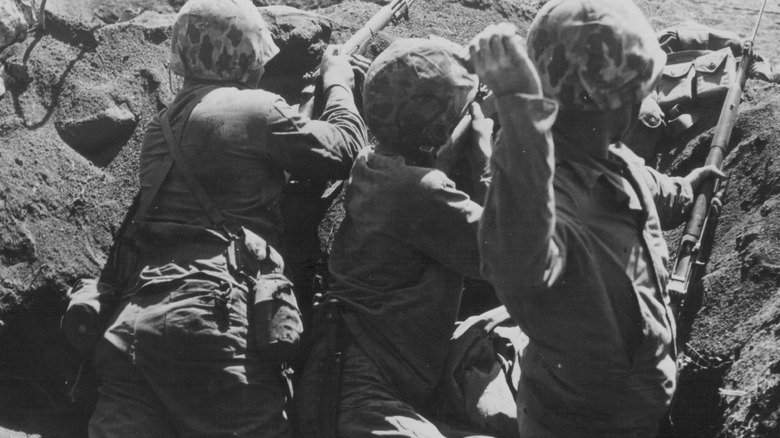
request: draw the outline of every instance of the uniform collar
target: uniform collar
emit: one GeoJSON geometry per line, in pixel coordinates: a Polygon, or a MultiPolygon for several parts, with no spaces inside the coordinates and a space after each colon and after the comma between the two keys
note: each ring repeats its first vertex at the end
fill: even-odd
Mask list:
{"type": "Polygon", "coordinates": [[[590,190],[601,180],[609,187],[613,189],[619,203],[625,203],[633,209],[641,210],[641,205],[636,192],[632,189],[633,194],[627,191],[626,181],[629,185],[633,184],[633,176],[629,169],[629,163],[633,161],[634,155],[628,151],[626,146],[621,143],[615,143],[609,147],[607,158],[594,157],[584,152],[582,148],[559,135],[554,134],[556,162],[560,164],[564,163],[575,172],[578,177],[590,190]]]}
{"type": "Polygon", "coordinates": [[[577,174],[580,179],[591,189],[602,176],[609,180],[614,176],[620,175],[626,167],[627,163],[623,156],[615,151],[624,146],[620,143],[611,145],[606,159],[594,157],[584,152],[582,148],[566,139],[558,134],[554,134],[554,138],[556,162],[568,164],[577,174]]]}

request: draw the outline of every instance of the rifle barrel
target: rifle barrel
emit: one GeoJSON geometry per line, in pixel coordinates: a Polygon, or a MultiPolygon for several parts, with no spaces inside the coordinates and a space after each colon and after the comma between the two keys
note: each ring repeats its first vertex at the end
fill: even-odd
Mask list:
{"type": "MultiPolygon", "coordinates": [[[[728,147],[736,120],[752,57],[752,41],[747,41],[745,45],[736,79],[730,86],[721,111],[713,136],[705,165],[713,165],[721,170],[723,161],[728,152],[728,147]]],[[[696,197],[690,219],[686,225],[685,234],[690,235],[698,239],[701,234],[701,230],[709,208],[712,197],[717,189],[717,183],[714,178],[708,180],[703,183],[696,197]]]]}
{"type": "Polygon", "coordinates": [[[358,53],[364,49],[368,41],[377,33],[392,21],[399,18],[406,13],[416,0],[395,0],[381,8],[370,20],[341,46],[340,53],[348,56],[358,53]]]}
{"type": "Polygon", "coordinates": [[[756,21],[752,35],[750,41],[754,42],[757,36],[758,31],[760,23],[762,19],[768,0],[763,0],[762,6],[761,7],[759,11],[759,15],[756,21]]]}
{"type": "MultiPolygon", "coordinates": [[[[408,13],[409,9],[416,0],[394,0],[384,6],[366,22],[366,24],[351,36],[339,49],[340,54],[349,56],[362,52],[372,37],[386,26],[392,21],[400,18],[408,13]]],[[[316,79],[302,90],[301,95],[302,97],[299,106],[299,112],[307,117],[312,118],[315,114],[319,115],[322,96],[320,72],[319,66],[312,74],[316,79]]]]}
{"type": "MultiPolygon", "coordinates": [[[[668,287],[669,293],[681,296],[685,295],[692,282],[693,265],[699,263],[698,248],[715,193],[719,190],[720,182],[719,178],[710,178],[703,182],[695,198],[690,218],[686,224],[680,242],[676,261],[668,287]]],[[[753,46],[766,5],[768,0],[763,0],[751,39],[745,41],[738,72],[735,80],[730,86],[726,97],[715,129],[705,165],[713,165],[721,170],[723,161],[728,152],[728,147],[736,120],[739,107],[753,57],[753,46]]]]}

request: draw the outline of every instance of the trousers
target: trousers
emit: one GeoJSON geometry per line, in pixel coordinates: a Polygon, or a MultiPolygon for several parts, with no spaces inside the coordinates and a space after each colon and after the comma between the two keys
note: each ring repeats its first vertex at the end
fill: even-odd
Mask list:
{"type": "MultiPolygon", "coordinates": [[[[373,361],[350,336],[346,334],[347,338],[341,349],[340,359],[341,367],[336,397],[318,390],[331,376],[321,374],[327,367],[319,365],[330,360],[326,356],[332,353],[323,342],[315,344],[296,391],[296,403],[298,410],[299,438],[330,436],[355,438],[376,436],[406,438],[474,438],[491,436],[474,430],[467,424],[444,423],[433,415],[423,413],[406,401],[389,379],[385,377],[373,361]],[[322,410],[323,404],[335,403],[332,414],[337,416],[335,424],[320,417],[328,411],[322,410]],[[332,427],[336,430],[324,432],[323,427],[332,427]]],[[[428,406],[430,412],[435,411],[435,406],[428,406]]]]}
{"type": "Polygon", "coordinates": [[[288,395],[287,387],[279,365],[263,361],[248,341],[247,292],[240,288],[213,281],[200,279],[185,279],[162,285],[134,296],[118,310],[119,325],[125,327],[123,336],[128,339],[129,351],[124,351],[103,337],[96,348],[94,362],[101,380],[98,403],[89,425],[90,438],[155,437],[291,437],[290,427],[285,411],[288,395]]]}

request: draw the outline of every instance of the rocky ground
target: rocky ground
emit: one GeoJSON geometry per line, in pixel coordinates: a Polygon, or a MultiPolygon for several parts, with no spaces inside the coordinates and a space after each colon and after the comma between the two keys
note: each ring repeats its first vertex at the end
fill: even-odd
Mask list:
{"type": "MultiPolygon", "coordinates": [[[[0,25],[0,145],[0,436],[82,437],[95,396],[95,379],[88,365],[79,373],[80,357],[67,346],[57,327],[66,304],[65,291],[77,278],[94,275],[104,262],[106,251],[137,187],[138,152],[145,125],[171,98],[178,82],[166,72],[168,41],[173,15],[183,0],[48,0],[44,15],[36,14],[41,0],[0,0],[0,21],[17,19],[10,26],[0,25]],[[81,385],[71,391],[80,375],[81,385]]],[[[670,425],[662,434],[669,437],[771,437],[780,435],[780,235],[780,161],[780,89],[771,83],[750,81],[725,166],[731,176],[712,261],[702,283],[707,299],[692,328],[681,387],[670,425]]],[[[299,1],[255,1],[265,12],[284,55],[269,66],[265,85],[292,98],[300,84],[298,77],[316,63],[316,56],[328,41],[341,41],[380,8],[379,2],[299,1]],[[312,15],[272,5],[282,4],[312,9],[312,15]]],[[[524,32],[543,0],[424,0],[416,3],[408,21],[388,29],[372,43],[369,54],[376,53],[395,37],[435,35],[463,44],[490,22],[512,21],[524,32]]],[[[658,29],[687,19],[749,35],[760,0],[640,0],[640,5],[658,29]]],[[[704,160],[712,132],[705,125],[687,140],[660,144],[651,159],[664,171],[681,175],[704,160]]],[[[775,65],[780,61],[780,7],[771,1],[755,48],[775,65]]],[[[326,238],[339,216],[334,213],[321,229],[326,238]]],[[[670,246],[676,245],[679,230],[669,234],[670,246]]]]}

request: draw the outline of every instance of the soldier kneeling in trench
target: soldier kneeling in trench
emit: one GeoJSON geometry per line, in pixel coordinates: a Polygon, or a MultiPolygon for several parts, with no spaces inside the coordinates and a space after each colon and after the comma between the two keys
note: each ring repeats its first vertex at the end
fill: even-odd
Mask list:
{"type": "MultiPolygon", "coordinates": [[[[249,0],[190,0],[179,12],[172,31],[170,69],[184,77],[183,86],[167,109],[156,116],[147,127],[140,158],[141,197],[130,246],[136,248],[134,266],[129,252],[117,252],[116,265],[132,270],[126,281],[118,307],[105,334],[96,347],[95,362],[101,380],[98,403],[89,425],[90,437],[283,437],[292,434],[285,408],[289,396],[279,359],[256,349],[248,322],[264,319],[251,313],[251,291],[261,292],[270,286],[254,287],[258,275],[281,270],[282,260],[273,248],[280,246],[281,224],[279,202],[287,172],[301,178],[345,179],[359,150],[366,145],[366,130],[353,99],[354,75],[347,57],[325,54],[320,66],[325,90],[325,113],[320,121],[302,117],[279,96],[255,88],[267,63],[278,51],[259,12],[249,0]]],[[[288,292],[290,283],[274,277],[288,292]]],[[[110,280],[114,273],[104,270],[103,280],[110,280]]]]}
{"type": "Polygon", "coordinates": [[[397,40],[375,59],[368,70],[363,90],[364,120],[379,141],[374,151],[362,151],[352,170],[344,202],[346,215],[335,239],[329,261],[330,285],[315,321],[314,334],[318,337],[296,392],[299,421],[303,437],[344,436],[342,437],[385,436],[444,437],[432,421],[436,410],[435,389],[443,375],[450,339],[458,313],[464,276],[478,277],[479,263],[476,234],[482,210],[480,193],[472,198],[457,187],[445,173],[435,168],[437,147],[444,145],[457,123],[471,111],[472,116],[471,143],[466,145],[474,184],[484,195],[489,179],[486,170],[493,122],[484,118],[474,102],[479,83],[450,45],[421,39],[397,40]]]}
{"type": "Polygon", "coordinates": [[[693,194],[702,181],[714,174],[724,176],[713,165],[697,169],[685,177],[668,177],[646,166],[621,142],[637,118],[640,104],[657,82],[666,59],[647,20],[630,0],[552,0],[543,7],[530,27],[526,44],[509,23],[490,27],[473,40],[469,50],[477,72],[496,96],[502,131],[492,156],[493,178],[487,197],[479,235],[484,274],[530,341],[522,356],[520,385],[517,395],[519,433],[523,437],[655,437],[659,423],[669,407],[676,385],[675,326],[666,289],[668,249],[661,231],[680,224],[690,210],[693,194]]]}

